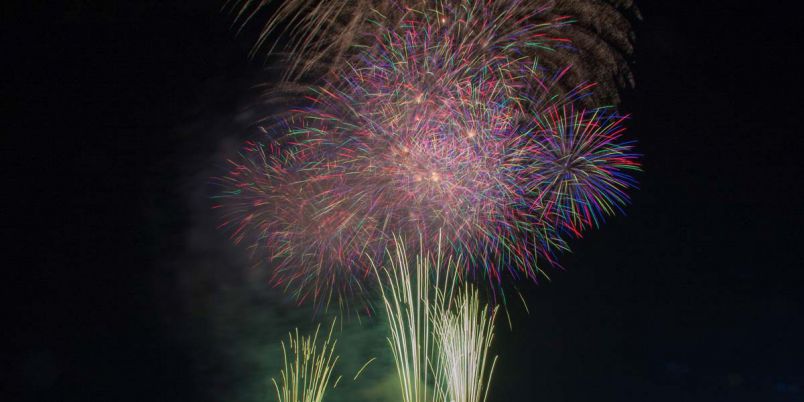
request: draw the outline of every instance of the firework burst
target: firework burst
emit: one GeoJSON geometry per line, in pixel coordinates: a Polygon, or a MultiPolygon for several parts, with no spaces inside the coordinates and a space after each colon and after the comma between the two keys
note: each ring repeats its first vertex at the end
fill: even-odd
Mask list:
{"type": "Polygon", "coordinates": [[[219,180],[225,190],[219,197],[235,242],[248,242],[256,252],[267,251],[275,266],[273,282],[295,293],[298,299],[326,303],[362,292],[373,261],[379,261],[399,239],[421,239],[420,243],[406,243],[408,249],[463,257],[462,277],[484,278],[496,288],[504,275],[536,279],[545,261],[554,265],[557,253],[568,249],[566,241],[599,222],[629,200],[624,192],[635,184],[629,173],[639,168],[631,144],[618,141],[623,131],[622,119],[601,109],[575,111],[588,97],[594,85],[582,82],[574,87],[566,83],[569,67],[557,69],[542,62],[542,56],[557,52],[566,40],[548,33],[564,21],[561,17],[541,24],[528,24],[546,11],[511,0],[518,7],[506,8],[495,2],[462,2],[450,9],[443,5],[422,11],[409,7],[396,23],[375,28],[371,43],[337,70],[337,78],[317,87],[307,96],[310,106],[294,110],[263,142],[248,142],[240,157],[232,160],[232,172],[219,180]]]}
{"type": "Polygon", "coordinates": [[[620,212],[629,199],[626,190],[637,185],[631,173],[641,170],[637,161],[638,155],[633,152],[633,143],[620,141],[624,128],[622,123],[625,118],[605,109],[599,109],[589,112],[575,109],[570,105],[549,108],[533,120],[532,133],[535,139],[531,144],[537,149],[533,154],[539,161],[534,161],[533,168],[537,170],[542,179],[534,183],[529,191],[540,196],[536,198],[544,214],[543,218],[551,222],[553,226],[577,236],[586,228],[599,226],[606,216],[620,212]]]}
{"type": "Polygon", "coordinates": [[[617,87],[633,83],[627,61],[633,49],[633,36],[630,20],[639,19],[639,13],[631,0],[509,0],[487,1],[469,0],[453,1],[431,0],[291,0],[278,3],[267,0],[239,0],[231,2],[230,9],[241,23],[246,24],[262,15],[261,11],[267,7],[274,9],[254,47],[254,55],[262,50],[283,52],[289,62],[286,79],[316,81],[319,77],[336,72],[351,60],[376,43],[373,37],[382,35],[388,31],[403,30],[411,20],[420,20],[424,17],[441,28],[453,31],[469,44],[489,54],[512,51],[519,57],[536,57],[554,69],[575,65],[573,76],[567,83],[574,86],[587,81],[600,82],[601,88],[597,95],[605,101],[618,101],[617,87]],[[573,51],[544,52],[545,37],[565,38],[560,47],[573,51]],[[274,35],[288,36],[288,47],[265,46],[274,35]]]}
{"type": "Polygon", "coordinates": [[[497,310],[481,304],[478,291],[470,285],[466,285],[457,295],[451,307],[436,318],[433,329],[438,345],[438,369],[443,377],[442,382],[443,400],[453,402],[484,402],[488,394],[491,378],[497,358],[489,358],[489,351],[493,338],[493,328],[497,310]]]}
{"type": "Polygon", "coordinates": [[[480,402],[485,400],[496,357],[489,359],[489,350],[493,337],[493,327],[497,309],[480,304],[479,294],[474,287],[460,282],[458,261],[418,254],[414,259],[408,255],[402,243],[397,243],[383,267],[375,268],[376,278],[380,285],[382,300],[390,334],[388,341],[394,357],[402,391],[402,400],[406,402],[448,401],[453,402],[480,402]]]}
{"type": "Polygon", "coordinates": [[[319,334],[320,326],[316,328],[314,335],[310,336],[300,336],[298,330],[288,335],[288,343],[282,342],[283,361],[284,367],[281,371],[279,381],[272,379],[276,392],[278,402],[321,402],[328,388],[333,369],[338,359],[334,352],[337,341],[333,341],[332,336],[335,322],[333,321],[326,339],[319,345],[319,334]]]}
{"type": "MultiPolygon", "coordinates": [[[[234,0],[230,5],[238,20],[245,24],[261,15],[260,11],[268,6],[273,10],[254,49],[258,52],[271,37],[288,34],[284,66],[286,78],[269,92],[286,100],[291,98],[281,96],[308,90],[302,83],[319,84],[323,81],[348,81],[353,69],[401,69],[416,74],[419,91],[425,91],[434,81],[455,83],[482,72],[494,75],[499,85],[505,86],[509,98],[531,102],[544,100],[547,95],[569,97],[578,92],[585,94],[585,107],[597,107],[595,101],[617,99],[616,88],[631,81],[625,56],[630,54],[633,40],[628,15],[638,18],[638,13],[630,0],[510,0],[488,1],[466,0],[453,1],[431,0],[290,0],[277,4],[269,0],[234,0]],[[580,90],[596,86],[595,93],[580,90]]],[[[271,47],[267,53],[274,54],[275,48],[271,47]]]]}
{"type": "Polygon", "coordinates": [[[390,334],[388,340],[396,366],[401,388],[403,402],[435,402],[443,399],[444,391],[440,388],[441,382],[436,379],[445,377],[435,368],[438,344],[434,329],[434,321],[445,314],[449,307],[454,283],[454,273],[441,268],[454,268],[452,264],[441,267],[441,260],[434,262],[428,257],[419,254],[414,261],[414,269],[404,247],[400,242],[384,267],[377,267],[374,271],[380,287],[382,300],[390,334]]]}

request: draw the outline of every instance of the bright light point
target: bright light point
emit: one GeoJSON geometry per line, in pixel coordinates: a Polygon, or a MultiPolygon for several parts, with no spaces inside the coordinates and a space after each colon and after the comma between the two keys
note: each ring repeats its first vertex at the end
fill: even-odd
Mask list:
{"type": "Polygon", "coordinates": [[[421,94],[419,95],[415,98],[415,103],[420,104],[422,103],[423,98],[421,94]]]}
{"type": "Polygon", "coordinates": [[[432,172],[431,175],[431,180],[435,182],[438,182],[440,178],[437,172],[432,172]]]}
{"type": "Polygon", "coordinates": [[[474,130],[468,130],[466,134],[467,137],[469,138],[473,138],[476,134],[474,130]]]}

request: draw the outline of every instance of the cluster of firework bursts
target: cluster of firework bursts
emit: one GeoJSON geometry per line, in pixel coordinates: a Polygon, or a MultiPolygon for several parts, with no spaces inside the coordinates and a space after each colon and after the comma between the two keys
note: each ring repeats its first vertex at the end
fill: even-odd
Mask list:
{"type": "MultiPolygon", "coordinates": [[[[488,357],[496,308],[481,305],[478,290],[466,281],[485,282],[494,293],[506,276],[536,280],[545,265],[555,265],[558,253],[568,250],[568,241],[620,211],[628,201],[627,191],[636,185],[632,174],[640,169],[633,143],[623,139],[625,117],[599,99],[612,99],[609,81],[600,86],[587,77],[591,65],[610,72],[622,63],[617,52],[603,43],[624,43],[620,15],[596,1],[472,0],[291,0],[278,5],[260,41],[276,33],[297,38],[289,48],[285,95],[296,94],[300,80],[315,76],[305,92],[303,106],[277,112],[262,139],[246,142],[228,174],[216,180],[223,188],[216,198],[234,242],[248,244],[257,256],[271,260],[274,283],[299,299],[322,305],[364,297],[369,284],[378,285],[390,330],[389,339],[405,401],[484,401],[495,360],[488,357]],[[576,20],[557,12],[559,3],[569,9],[603,14],[614,32],[600,40],[572,27],[576,20]],[[415,256],[415,269],[411,269],[407,249],[415,256]],[[586,46],[593,56],[583,57],[586,46]],[[277,30],[285,22],[292,28],[277,30]]],[[[297,382],[316,385],[301,399],[320,401],[335,361],[326,343],[323,356],[304,351],[302,360],[287,366],[277,390],[280,400],[302,400],[280,390],[294,388],[297,382]],[[307,358],[323,359],[311,365],[315,382],[288,375],[308,363],[307,358]]],[[[266,2],[241,1],[237,16],[248,22],[266,2]]],[[[296,348],[314,348],[313,343],[297,339],[296,348]]]]}
{"type": "MultiPolygon", "coordinates": [[[[235,242],[249,244],[274,262],[274,282],[304,300],[311,299],[324,304],[362,294],[371,271],[370,261],[378,261],[397,239],[409,239],[408,248],[463,257],[462,276],[499,285],[505,273],[535,280],[545,263],[554,265],[557,253],[568,249],[567,240],[600,223],[629,200],[625,191],[635,185],[631,172],[640,169],[631,143],[622,139],[624,118],[608,107],[589,107],[595,84],[569,78],[571,66],[556,67],[557,53],[570,52],[568,40],[558,35],[571,19],[551,14],[547,3],[515,0],[466,2],[418,1],[383,15],[378,10],[365,22],[371,26],[362,37],[348,30],[357,47],[324,77],[324,83],[310,88],[307,107],[294,109],[261,140],[246,143],[239,158],[231,160],[232,172],[219,180],[225,189],[218,197],[235,242]],[[441,250],[435,250],[439,235],[446,239],[441,250]]],[[[305,20],[310,33],[328,18],[325,3],[305,20]]],[[[299,55],[324,45],[311,33],[300,43],[299,55]]],[[[303,10],[304,1],[284,6],[303,10]]]]}

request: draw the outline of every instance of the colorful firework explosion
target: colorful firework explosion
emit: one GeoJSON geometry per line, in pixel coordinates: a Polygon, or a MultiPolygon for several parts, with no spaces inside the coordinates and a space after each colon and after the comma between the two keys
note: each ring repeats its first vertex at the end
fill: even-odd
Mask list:
{"type": "Polygon", "coordinates": [[[542,9],[529,7],[509,9],[464,1],[463,6],[416,11],[408,7],[397,25],[376,30],[372,46],[365,46],[330,82],[318,87],[308,98],[312,106],[292,111],[285,128],[261,143],[250,142],[222,183],[226,190],[220,197],[234,241],[251,243],[257,251],[266,250],[276,265],[273,281],[303,300],[310,298],[322,303],[360,293],[372,260],[376,261],[400,239],[420,239],[421,243],[406,243],[410,250],[423,243],[423,250],[465,257],[463,276],[483,277],[496,287],[505,273],[535,279],[544,260],[554,263],[557,252],[568,249],[566,242],[628,201],[625,191],[635,183],[628,173],[639,168],[631,144],[620,142],[623,119],[602,109],[576,110],[574,106],[591,92],[592,84],[566,85],[564,80],[569,68],[557,69],[541,64],[540,55],[556,51],[552,46],[566,41],[546,34],[547,28],[565,23],[560,19],[542,24],[528,24],[542,9]],[[438,249],[440,235],[449,240],[438,249]]]}
{"type": "Polygon", "coordinates": [[[536,138],[531,144],[538,149],[532,154],[539,160],[532,163],[542,180],[534,182],[530,192],[539,195],[536,199],[544,212],[543,219],[547,219],[555,227],[577,236],[591,226],[598,227],[606,215],[614,215],[617,211],[622,212],[622,206],[628,202],[630,196],[624,191],[637,185],[631,173],[640,170],[632,142],[619,142],[624,130],[622,124],[625,117],[601,108],[590,112],[575,109],[570,105],[552,107],[534,118],[531,134],[536,138]]]}
{"type": "MultiPolygon", "coordinates": [[[[467,44],[493,48],[493,41],[484,42],[484,36],[499,39],[497,50],[512,50],[519,56],[538,57],[543,64],[557,70],[573,64],[572,78],[565,83],[574,86],[588,81],[599,82],[600,88],[596,95],[607,102],[618,100],[618,86],[633,85],[627,58],[633,52],[633,35],[629,19],[640,19],[639,13],[631,0],[462,0],[454,1],[432,0],[290,0],[279,3],[268,0],[233,0],[230,9],[244,25],[262,16],[264,8],[274,8],[273,14],[269,17],[253,50],[255,55],[265,48],[269,38],[279,35],[288,38],[282,40],[288,46],[277,48],[276,43],[268,48],[268,53],[283,52],[288,65],[285,76],[292,81],[316,81],[322,76],[336,72],[366,48],[376,45],[375,37],[404,26],[411,20],[426,15],[434,22],[463,34],[467,44]],[[547,52],[535,46],[523,46],[505,32],[524,38],[523,31],[568,39],[574,44],[570,50],[566,41],[561,47],[571,51],[547,52]]],[[[544,42],[542,38],[537,38],[536,44],[544,42]]]]}

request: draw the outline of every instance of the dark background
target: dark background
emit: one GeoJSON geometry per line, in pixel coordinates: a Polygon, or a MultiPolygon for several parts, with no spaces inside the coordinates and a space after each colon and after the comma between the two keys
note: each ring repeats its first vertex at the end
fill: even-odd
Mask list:
{"type": "MultiPolygon", "coordinates": [[[[495,374],[491,401],[804,401],[804,273],[802,269],[801,148],[800,110],[802,26],[799,13],[781,2],[642,1],[635,65],[637,89],[626,92],[622,109],[633,114],[629,131],[639,140],[645,171],[627,213],[572,244],[574,252],[561,259],[567,271],[552,271],[553,282],[522,286],[532,312],[512,309],[513,331],[500,324],[495,348],[502,358],[495,374]]],[[[200,382],[222,370],[196,367],[200,347],[182,337],[181,278],[174,270],[185,248],[186,233],[193,224],[189,178],[202,174],[220,146],[220,136],[256,92],[251,85],[265,78],[262,61],[247,58],[254,36],[247,32],[237,38],[217,0],[116,2],[84,1],[62,3],[3,5],[1,98],[10,118],[2,122],[4,270],[3,317],[2,400],[215,401],[225,398],[200,382]]]]}

